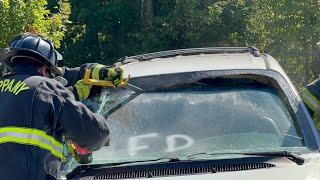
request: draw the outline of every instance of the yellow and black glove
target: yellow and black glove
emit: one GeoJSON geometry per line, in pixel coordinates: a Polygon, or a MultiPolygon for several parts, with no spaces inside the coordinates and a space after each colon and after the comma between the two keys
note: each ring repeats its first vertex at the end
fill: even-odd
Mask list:
{"type": "Polygon", "coordinates": [[[100,64],[96,64],[92,69],[92,73],[91,75],[92,79],[99,80],[107,80],[112,81],[113,85],[118,88],[122,86],[123,76],[124,72],[123,68],[119,67],[110,67],[100,64]]]}
{"type": "Polygon", "coordinates": [[[88,98],[90,94],[92,87],[92,85],[90,85],[84,84],[83,80],[79,80],[75,85],[76,92],[78,96],[78,97],[80,100],[84,100],[88,98]]]}
{"type": "Polygon", "coordinates": [[[119,67],[113,67],[108,70],[108,80],[112,81],[115,87],[122,87],[123,76],[124,72],[123,68],[119,67]]]}
{"type": "Polygon", "coordinates": [[[92,152],[91,152],[84,148],[82,148],[74,143],[68,142],[67,144],[67,148],[68,156],[69,156],[75,159],[78,163],[82,164],[86,164],[91,163],[93,158],[92,157],[92,152]]]}

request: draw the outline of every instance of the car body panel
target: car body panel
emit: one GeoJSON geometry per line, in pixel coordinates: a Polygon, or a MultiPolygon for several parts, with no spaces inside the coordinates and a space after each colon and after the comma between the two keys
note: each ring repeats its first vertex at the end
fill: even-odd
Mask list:
{"type": "Polygon", "coordinates": [[[245,69],[266,69],[265,63],[262,57],[255,57],[249,53],[239,54],[205,54],[186,56],[180,56],[165,58],[161,58],[153,59],[148,61],[134,62],[123,65],[123,67],[125,70],[125,75],[129,75],[132,77],[151,76],[149,75],[165,74],[200,71],[217,70],[245,69]]]}
{"type": "Polygon", "coordinates": [[[147,76],[166,74],[182,73],[187,72],[195,72],[217,70],[226,70],[224,71],[233,70],[273,70],[281,74],[288,82],[290,84],[296,95],[298,95],[298,93],[290,81],[288,77],[282,68],[276,60],[271,56],[267,54],[263,54],[258,57],[256,57],[250,53],[235,53],[233,54],[227,53],[223,54],[204,54],[183,56],[179,56],[163,58],[159,58],[153,59],[146,61],[135,61],[121,65],[124,69],[124,77],[130,76],[131,78],[147,76]]]}

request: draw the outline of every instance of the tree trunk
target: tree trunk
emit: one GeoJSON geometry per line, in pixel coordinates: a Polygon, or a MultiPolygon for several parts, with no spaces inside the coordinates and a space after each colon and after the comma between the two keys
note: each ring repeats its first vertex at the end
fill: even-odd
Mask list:
{"type": "Polygon", "coordinates": [[[141,0],[141,18],[142,26],[146,28],[147,29],[148,29],[152,28],[153,24],[154,11],[153,10],[153,0],[141,0]]]}

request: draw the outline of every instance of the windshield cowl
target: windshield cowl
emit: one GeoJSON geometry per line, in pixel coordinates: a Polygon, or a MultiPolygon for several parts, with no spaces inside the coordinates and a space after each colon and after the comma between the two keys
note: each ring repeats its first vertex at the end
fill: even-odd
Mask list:
{"type": "Polygon", "coordinates": [[[165,175],[170,175],[170,173],[175,173],[171,175],[178,175],[180,171],[183,174],[190,174],[199,173],[207,171],[214,173],[226,171],[235,171],[236,168],[238,171],[265,168],[269,168],[277,166],[267,162],[271,157],[259,157],[255,156],[239,157],[241,156],[234,158],[217,159],[205,160],[186,160],[172,159],[162,158],[145,161],[139,163],[135,162],[130,162],[115,164],[111,164],[89,165],[81,165],[77,167],[72,171],[65,176],[69,179],[76,177],[85,177],[89,175],[93,175],[101,174],[102,172],[109,176],[113,174],[120,174],[124,171],[133,174],[138,171],[139,172],[151,173],[147,177],[149,178],[154,176],[153,172],[159,171],[160,173],[158,175],[163,171],[169,173],[165,175]],[[179,171],[174,171],[179,169],[179,171]]]}

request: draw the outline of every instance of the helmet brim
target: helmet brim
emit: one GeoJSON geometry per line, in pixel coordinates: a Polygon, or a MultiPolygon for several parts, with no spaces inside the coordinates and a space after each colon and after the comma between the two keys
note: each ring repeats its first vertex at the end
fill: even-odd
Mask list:
{"type": "MultiPolygon", "coordinates": [[[[50,69],[54,74],[58,75],[62,75],[62,73],[56,66],[52,64],[43,56],[39,53],[35,51],[29,49],[19,48],[0,48],[0,62],[2,62],[7,68],[11,70],[12,68],[12,59],[16,57],[26,57],[26,60],[28,60],[32,62],[37,62],[42,64],[50,69]]],[[[57,60],[61,60],[62,59],[62,55],[56,51],[55,52],[57,56],[57,60]]]]}

